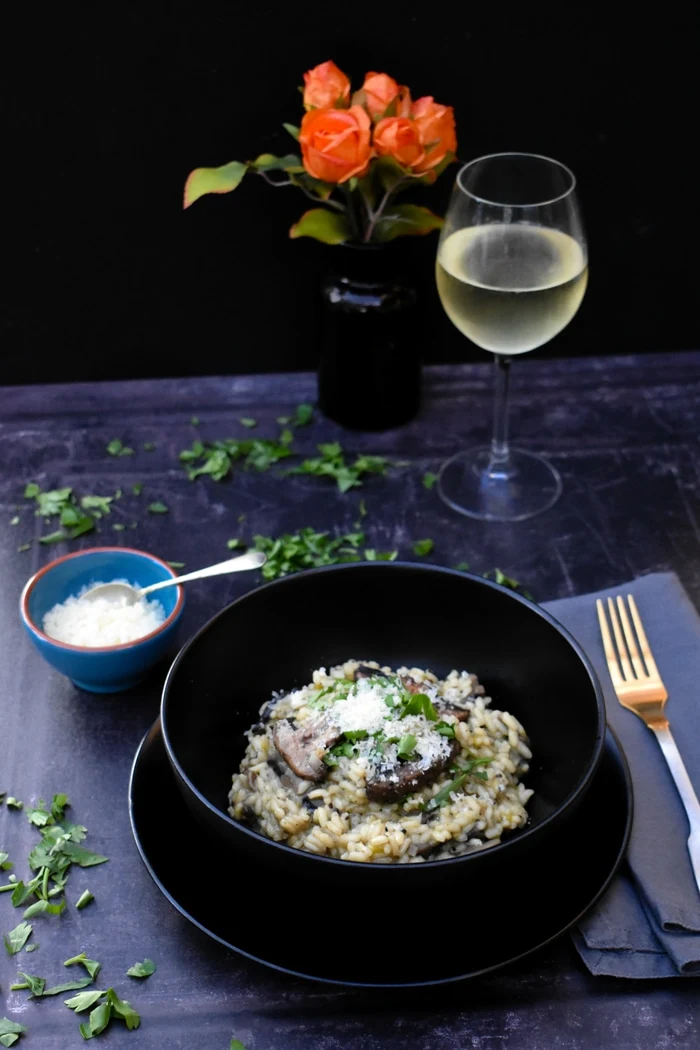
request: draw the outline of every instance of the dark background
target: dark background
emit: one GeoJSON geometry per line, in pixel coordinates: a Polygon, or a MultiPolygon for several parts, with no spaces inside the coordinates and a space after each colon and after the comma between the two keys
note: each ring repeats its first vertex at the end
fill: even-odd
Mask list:
{"type": "MultiPolygon", "coordinates": [[[[427,93],[456,109],[460,160],[505,148],[551,154],[575,169],[590,240],[591,278],[584,304],[571,326],[539,355],[629,353],[698,347],[697,268],[691,253],[697,219],[692,155],[697,132],[694,72],[698,22],[691,5],[672,5],[647,23],[608,13],[604,18],[580,7],[552,13],[458,4],[275,4],[262,0],[245,4],[57,5],[4,14],[2,55],[2,242],[5,261],[0,307],[3,341],[0,383],[310,368],[315,364],[314,326],[317,284],[333,249],[287,238],[287,229],[306,207],[297,190],[273,190],[251,176],[233,196],[207,198],[183,213],[181,191],[190,168],[242,159],[294,145],[278,127],[282,120],[299,123],[302,103],[296,89],[304,70],[331,57],[356,81],[369,69],[386,71],[412,88],[414,98],[427,93]]],[[[481,353],[453,329],[440,310],[431,279],[436,237],[411,244],[424,284],[429,325],[423,356],[431,362],[480,358],[481,353]]],[[[453,175],[448,172],[431,194],[431,206],[443,211],[453,175]]]]}

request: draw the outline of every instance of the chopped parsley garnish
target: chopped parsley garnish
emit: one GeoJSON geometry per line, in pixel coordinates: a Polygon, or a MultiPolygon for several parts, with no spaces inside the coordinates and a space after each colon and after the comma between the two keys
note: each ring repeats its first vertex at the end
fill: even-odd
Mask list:
{"type": "Polygon", "coordinates": [[[434,540],[427,538],[415,542],[413,545],[413,553],[419,556],[424,556],[432,552],[434,545],[434,540]]]}
{"type": "Polygon", "coordinates": [[[17,547],[17,551],[18,553],[25,552],[31,549],[31,545],[30,543],[26,543],[17,547]]]}
{"type": "Polygon", "coordinates": [[[4,851],[0,851],[0,870],[7,870],[12,869],[13,865],[11,861],[9,861],[9,854],[4,851]]]}
{"type": "Polygon", "coordinates": [[[202,475],[210,475],[214,481],[222,481],[232,470],[233,464],[240,462],[245,470],[265,471],[282,459],[292,455],[288,442],[276,441],[269,439],[226,439],[221,441],[207,442],[196,440],[189,449],[182,450],[179,455],[180,461],[184,466],[190,481],[202,475]]]}
{"type": "Polygon", "coordinates": [[[176,569],[181,569],[185,567],[186,563],[181,561],[168,561],[167,563],[171,568],[176,569]]]}
{"type": "Polygon", "coordinates": [[[101,968],[101,963],[87,958],[84,952],[65,961],[63,965],[67,967],[74,965],[81,964],[86,969],[92,980],[95,979],[101,968]]]}
{"type": "Polygon", "coordinates": [[[14,797],[15,796],[8,795],[5,800],[7,806],[14,809],[21,810],[23,807],[23,802],[14,797]]]}
{"type": "Polygon", "coordinates": [[[481,779],[486,779],[486,774],[482,771],[476,771],[478,766],[487,764],[493,760],[490,758],[477,758],[469,761],[466,766],[454,767],[458,775],[420,808],[424,811],[429,812],[446,804],[450,801],[451,795],[459,791],[468,777],[473,774],[481,779]]]}
{"type": "Polygon", "coordinates": [[[94,896],[89,890],[85,890],[80,896],[76,902],[75,906],[78,911],[83,909],[94,900],[94,896]]]}
{"type": "Polygon", "coordinates": [[[396,550],[384,552],[380,552],[373,548],[366,548],[364,551],[365,560],[370,561],[395,561],[398,555],[398,551],[396,550]]]}
{"type": "Polygon", "coordinates": [[[246,546],[245,542],[239,538],[232,538],[227,541],[227,546],[229,550],[233,550],[245,548],[246,546]]]}
{"type": "Polygon", "coordinates": [[[155,451],[156,447],[154,443],[148,441],[143,443],[142,447],[144,451],[149,452],[155,451]]]}
{"type": "Polygon", "coordinates": [[[98,1035],[106,1029],[112,1019],[122,1019],[126,1025],[127,1029],[132,1030],[138,1027],[140,1023],[140,1016],[126,1000],[121,1000],[113,988],[109,988],[95,997],[95,993],[90,993],[83,996],[77,996],[65,1001],[66,1005],[76,1013],[83,1012],[92,1007],[88,1020],[79,1025],[79,1030],[84,1039],[90,1039],[98,1035]]]}
{"type": "Polygon", "coordinates": [[[353,743],[348,740],[338,743],[327,751],[323,758],[324,763],[330,767],[334,767],[338,765],[338,759],[341,757],[353,757],[355,750],[353,743]]]}
{"type": "Polygon", "coordinates": [[[303,427],[307,425],[312,421],[313,415],[313,405],[306,403],[302,403],[297,406],[294,417],[291,421],[295,427],[303,427]]]}
{"type": "Polygon", "coordinates": [[[453,724],[441,721],[435,725],[435,731],[441,735],[441,736],[453,738],[455,737],[455,727],[453,724]]]}
{"type": "Polygon", "coordinates": [[[422,693],[407,694],[402,701],[402,710],[399,718],[403,718],[409,715],[422,715],[429,721],[438,721],[438,714],[437,710],[427,695],[422,693]]]}
{"type": "Polygon", "coordinates": [[[239,420],[240,424],[245,427],[250,429],[254,428],[258,425],[256,419],[249,417],[241,417],[239,420]]]}
{"type": "Polygon", "coordinates": [[[12,1047],[21,1034],[27,1031],[26,1027],[3,1016],[0,1020],[0,1044],[5,1047],[12,1047]]]}
{"type": "Polygon", "coordinates": [[[93,530],[97,521],[110,512],[110,506],[114,499],[118,499],[122,495],[119,491],[113,496],[86,495],[78,501],[71,487],[67,487],[43,492],[37,484],[32,482],[25,486],[25,498],[34,499],[36,504],[35,515],[46,520],[52,517],[58,517],[61,528],[38,538],[41,544],[47,545],[73,539],[93,530]]]}
{"type": "Polygon", "coordinates": [[[241,1041],[233,1037],[230,1044],[229,1050],[246,1050],[245,1046],[241,1041]]]}
{"type": "Polygon", "coordinates": [[[147,509],[149,513],[154,514],[165,514],[169,513],[169,509],[167,505],[160,501],[156,501],[149,504],[147,509]]]}
{"type": "Polygon", "coordinates": [[[306,527],[293,534],[285,534],[276,538],[256,535],[253,542],[254,548],[266,554],[267,560],[261,571],[264,579],[270,580],[309,568],[365,560],[393,560],[397,552],[380,553],[370,549],[361,549],[366,537],[361,531],[333,537],[327,532],[316,532],[312,527],[306,527]]]}
{"type": "Polygon", "coordinates": [[[143,490],[145,484],[141,482],[137,482],[132,485],[132,492],[135,496],[139,496],[143,490]]]}
{"type": "Polygon", "coordinates": [[[426,472],[423,476],[422,483],[425,488],[429,490],[433,488],[438,478],[437,474],[430,472],[426,472]]]}
{"type": "Polygon", "coordinates": [[[112,439],[106,447],[107,453],[112,456],[120,457],[133,455],[134,451],[132,447],[124,446],[120,439],[112,439]]]}
{"type": "Polygon", "coordinates": [[[20,515],[16,515],[11,518],[10,523],[11,526],[15,526],[19,524],[20,520],[20,515]]]}
{"type": "Polygon", "coordinates": [[[33,926],[25,921],[21,921],[14,929],[3,935],[4,944],[8,954],[13,955],[21,951],[32,932],[33,926]]]}
{"type": "Polygon", "coordinates": [[[506,588],[521,594],[531,600],[534,600],[532,594],[520,584],[518,580],[505,574],[498,567],[483,574],[483,578],[491,579],[498,584],[506,588]]]}
{"type": "Polygon", "coordinates": [[[455,570],[463,572],[468,572],[470,569],[470,562],[462,561],[453,566],[455,570]]]}
{"type": "Polygon", "coordinates": [[[413,757],[417,741],[417,738],[412,734],[407,734],[398,741],[397,752],[398,759],[408,760],[413,757]]]}
{"type": "Polygon", "coordinates": [[[317,445],[320,456],[304,460],[300,465],[287,471],[288,474],[303,474],[321,477],[329,477],[336,481],[339,490],[343,493],[354,487],[362,485],[362,477],[366,474],[385,474],[389,463],[386,457],[359,455],[351,465],[346,462],[342,446],[337,442],[317,445]]]}
{"type": "Polygon", "coordinates": [[[346,730],[343,735],[349,741],[354,743],[354,742],[368,738],[368,731],[364,729],[360,729],[358,730],[346,730]]]}
{"type": "Polygon", "coordinates": [[[125,531],[126,527],[124,524],[120,523],[113,523],[112,525],[112,529],[119,532],[121,531],[125,531]]]}
{"type": "Polygon", "coordinates": [[[138,962],[133,965],[126,971],[127,975],[136,978],[145,978],[153,974],[156,970],[156,965],[154,961],[147,958],[142,962],[138,962]]]}

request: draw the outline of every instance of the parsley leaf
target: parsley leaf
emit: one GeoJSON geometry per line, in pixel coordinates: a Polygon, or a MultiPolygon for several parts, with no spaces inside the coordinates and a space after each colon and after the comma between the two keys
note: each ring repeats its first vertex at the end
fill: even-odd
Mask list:
{"type": "Polygon", "coordinates": [[[169,513],[169,509],[167,505],[160,501],[156,501],[149,504],[147,509],[149,513],[154,514],[165,514],[169,513]]]}
{"type": "Polygon", "coordinates": [[[5,1047],[10,1047],[16,1042],[20,1034],[26,1032],[26,1027],[3,1016],[0,1020],[0,1043],[5,1047]]]}
{"type": "Polygon", "coordinates": [[[82,992],[64,1001],[65,1005],[77,1013],[90,1009],[101,997],[107,993],[103,990],[92,990],[88,992],[82,992]]]}
{"type": "Polygon", "coordinates": [[[518,580],[505,574],[498,567],[483,574],[483,577],[487,579],[493,579],[497,584],[521,594],[531,600],[534,600],[532,594],[520,584],[518,580]]]}
{"type": "Polygon", "coordinates": [[[124,445],[120,439],[113,439],[106,445],[106,450],[109,455],[117,457],[120,457],[133,455],[134,449],[124,445]]]}
{"type": "Polygon", "coordinates": [[[9,861],[9,854],[4,851],[0,851],[0,870],[7,870],[11,869],[13,865],[11,861],[9,861]]]}
{"type": "Polygon", "coordinates": [[[14,797],[15,796],[8,795],[5,800],[7,807],[14,808],[20,810],[23,808],[23,803],[19,800],[14,797]]]}
{"type": "Polygon", "coordinates": [[[227,440],[204,443],[199,440],[195,441],[190,449],[184,449],[178,455],[191,481],[202,475],[210,475],[214,481],[222,481],[231,471],[234,463],[240,462],[246,470],[266,471],[280,460],[292,454],[286,442],[267,439],[252,439],[248,440],[226,439],[227,440]]]}
{"type": "Polygon", "coordinates": [[[418,739],[412,734],[407,734],[398,741],[397,754],[400,759],[408,760],[413,756],[415,747],[418,739]]]}
{"type": "MultiPolygon", "coordinates": [[[[115,497],[103,496],[92,496],[88,495],[81,498],[80,502],[80,506],[84,509],[88,510],[95,509],[104,514],[110,514],[110,504],[115,497]]],[[[61,523],[66,525],[66,522],[61,523]]]]}
{"type": "Polygon", "coordinates": [[[313,405],[307,403],[303,403],[297,406],[293,420],[291,422],[296,427],[303,427],[307,425],[312,421],[313,415],[313,405]]]}
{"type": "MultiPolygon", "coordinates": [[[[451,795],[458,792],[462,787],[468,776],[473,773],[478,766],[487,764],[493,760],[490,758],[477,758],[469,761],[465,767],[455,767],[458,771],[457,776],[450,782],[446,785],[434,796],[421,806],[421,810],[429,812],[446,804],[450,801],[451,795]]],[[[480,776],[478,772],[474,775],[480,776]]],[[[482,772],[481,776],[486,776],[482,772]]]]}
{"type": "Polygon", "coordinates": [[[429,490],[433,488],[438,478],[437,474],[430,472],[426,472],[423,476],[422,483],[425,488],[429,490]]]}
{"type": "Polygon", "coordinates": [[[415,542],[413,545],[413,552],[420,557],[431,553],[434,546],[434,540],[427,538],[415,542]]]}
{"type": "Polygon", "coordinates": [[[89,890],[85,890],[80,896],[76,902],[75,906],[78,911],[83,909],[94,900],[94,896],[89,890]]]}
{"type": "Polygon", "coordinates": [[[121,1000],[117,995],[113,988],[107,990],[107,1000],[111,1005],[113,1015],[119,1017],[125,1021],[127,1029],[131,1030],[137,1028],[140,1023],[140,1018],[138,1014],[126,1000],[121,1000]]]}
{"type": "Polygon", "coordinates": [[[455,570],[463,572],[468,572],[470,569],[470,565],[467,561],[462,561],[453,566],[455,570]]]}
{"type": "Polygon", "coordinates": [[[143,490],[145,484],[141,482],[137,482],[132,485],[132,492],[135,496],[139,496],[143,490]]]}
{"type": "Polygon", "coordinates": [[[11,518],[10,523],[11,526],[15,526],[19,524],[20,520],[20,515],[16,515],[11,518]]]}
{"type": "Polygon", "coordinates": [[[232,538],[227,541],[227,548],[230,550],[240,549],[246,546],[245,542],[239,538],[232,538]]]}
{"type": "Polygon", "coordinates": [[[385,457],[361,455],[351,465],[346,462],[342,446],[337,442],[317,445],[320,456],[304,460],[300,465],[289,470],[287,474],[303,474],[334,479],[341,494],[363,484],[361,478],[367,473],[385,474],[389,463],[385,457]]]}
{"type": "Polygon", "coordinates": [[[8,933],[3,935],[4,944],[9,955],[13,955],[21,951],[32,932],[32,925],[24,920],[18,924],[15,928],[8,933]]]}
{"type": "Polygon", "coordinates": [[[229,1050],[246,1050],[245,1046],[241,1041],[233,1037],[230,1044],[229,1050]]]}
{"type": "Polygon", "coordinates": [[[87,959],[85,951],[67,960],[62,964],[66,967],[78,964],[83,965],[93,981],[101,969],[101,963],[95,960],[87,959]]]}
{"type": "Polygon", "coordinates": [[[404,718],[408,715],[422,715],[429,721],[438,721],[438,714],[437,710],[427,695],[422,693],[415,693],[413,694],[406,694],[402,702],[402,709],[400,718],[404,718]]]}
{"type": "Polygon", "coordinates": [[[156,970],[156,963],[146,957],[142,963],[138,962],[133,965],[126,971],[127,975],[136,978],[145,978],[153,974],[156,970]]]}
{"type": "Polygon", "coordinates": [[[17,547],[17,551],[18,553],[25,552],[31,549],[31,543],[26,543],[17,547]]]}
{"type": "Polygon", "coordinates": [[[241,417],[239,420],[240,424],[249,429],[255,428],[257,425],[257,420],[250,417],[241,417]]]}
{"type": "Polygon", "coordinates": [[[267,560],[261,571],[264,579],[270,580],[312,567],[362,561],[363,557],[368,560],[394,560],[396,552],[379,553],[369,549],[361,550],[366,535],[360,531],[335,537],[326,532],[316,532],[312,527],[306,527],[293,534],[284,534],[278,538],[256,535],[253,540],[254,549],[265,553],[267,560]]]}
{"type": "Polygon", "coordinates": [[[453,738],[455,737],[455,727],[453,724],[443,721],[439,721],[434,728],[436,732],[442,736],[453,738]]]}
{"type": "Polygon", "coordinates": [[[168,561],[167,563],[171,568],[176,569],[181,569],[185,567],[186,563],[179,561],[168,561]]]}
{"type": "Polygon", "coordinates": [[[86,987],[92,983],[93,977],[86,977],[71,981],[65,982],[45,989],[41,994],[45,997],[60,994],[69,991],[78,990],[86,987]]]}

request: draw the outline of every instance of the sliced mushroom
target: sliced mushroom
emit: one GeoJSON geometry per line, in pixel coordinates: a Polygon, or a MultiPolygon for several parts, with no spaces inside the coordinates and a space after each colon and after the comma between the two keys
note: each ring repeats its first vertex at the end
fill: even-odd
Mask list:
{"type": "Polygon", "coordinates": [[[459,721],[467,720],[472,710],[450,702],[446,701],[442,699],[437,699],[433,704],[440,715],[451,715],[459,721]]]}
{"type": "Polygon", "coordinates": [[[427,765],[423,759],[410,762],[397,762],[392,765],[377,765],[368,776],[366,784],[366,791],[369,801],[395,802],[433,782],[451,762],[461,747],[454,739],[450,743],[449,750],[436,757],[427,765]]]}
{"type": "Polygon", "coordinates": [[[319,781],[324,780],[329,771],[322,759],[329,748],[335,744],[341,735],[341,731],[326,718],[322,717],[295,727],[287,720],[277,722],[273,731],[273,741],[277,749],[293,772],[302,780],[319,781]]]}
{"type": "Polygon", "coordinates": [[[370,667],[367,665],[360,664],[352,675],[355,682],[362,678],[378,677],[383,678],[389,677],[380,669],[370,667]]]}

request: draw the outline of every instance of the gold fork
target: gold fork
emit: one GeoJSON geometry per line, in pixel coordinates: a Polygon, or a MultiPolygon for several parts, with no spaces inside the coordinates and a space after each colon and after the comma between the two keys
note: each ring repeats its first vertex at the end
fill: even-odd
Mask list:
{"type": "Polygon", "coordinates": [[[628,595],[629,612],[634,626],[633,632],[623,598],[618,595],[615,603],[608,597],[607,604],[614,637],[614,643],[609,630],[603,603],[599,598],[596,604],[607,664],[616,694],[621,704],[642,719],[655,734],[665,758],[688,817],[690,831],[688,849],[695,879],[700,893],[700,804],[671,732],[664,710],[668,695],[653,657],[633,595],[628,595]]]}

